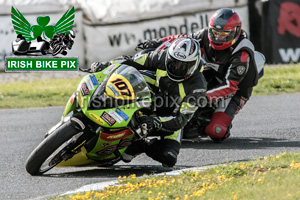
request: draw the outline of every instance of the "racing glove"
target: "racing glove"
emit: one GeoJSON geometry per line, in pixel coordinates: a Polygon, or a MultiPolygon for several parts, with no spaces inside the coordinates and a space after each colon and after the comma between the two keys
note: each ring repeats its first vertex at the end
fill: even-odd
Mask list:
{"type": "Polygon", "coordinates": [[[105,61],[103,62],[96,62],[92,63],[89,71],[92,73],[98,72],[101,71],[106,68],[110,65],[110,62],[105,61]]]}
{"type": "Polygon", "coordinates": [[[135,49],[137,51],[138,49],[142,49],[142,50],[151,48],[155,48],[159,46],[162,42],[160,39],[155,39],[153,40],[145,40],[137,45],[135,49]]]}
{"type": "Polygon", "coordinates": [[[154,132],[152,131],[159,131],[162,127],[162,123],[159,119],[158,117],[152,117],[145,115],[143,115],[143,116],[139,118],[139,121],[141,125],[143,130],[148,132],[148,135],[152,135],[150,134],[154,132]]]}

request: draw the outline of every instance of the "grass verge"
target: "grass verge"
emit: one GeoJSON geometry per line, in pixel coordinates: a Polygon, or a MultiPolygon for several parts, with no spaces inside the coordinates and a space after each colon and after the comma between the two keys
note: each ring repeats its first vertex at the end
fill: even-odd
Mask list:
{"type": "Polygon", "coordinates": [[[258,85],[254,88],[253,95],[260,95],[281,94],[297,92],[300,92],[300,64],[290,64],[292,65],[266,67],[264,70],[264,75],[259,81],[258,85]]]}
{"type": "MultiPolygon", "coordinates": [[[[64,106],[71,95],[75,90],[81,79],[79,78],[75,78],[73,79],[50,79],[36,80],[29,82],[24,82],[0,83],[0,108],[27,108],[34,107],[57,106],[64,106]]],[[[282,94],[296,92],[300,92],[300,64],[293,64],[293,65],[273,67],[265,67],[265,74],[259,81],[258,85],[254,89],[253,95],[282,94]]]]}
{"type": "Polygon", "coordinates": [[[64,106],[67,102],[67,101],[76,89],[79,82],[80,82],[81,78],[76,78],[72,79],[52,79],[36,80],[29,82],[18,82],[4,83],[0,83],[0,108],[29,108],[34,107],[57,106],[64,106]]]}
{"type": "Polygon", "coordinates": [[[72,199],[73,200],[86,200],[91,199],[95,200],[106,199],[118,199],[122,200],[141,199],[155,200],[164,199],[186,200],[195,199],[232,199],[230,200],[243,199],[249,200],[258,199],[275,200],[288,199],[300,199],[300,153],[284,153],[278,156],[272,156],[261,159],[257,159],[252,161],[227,164],[206,170],[202,172],[194,171],[189,171],[182,173],[178,176],[170,176],[156,177],[154,176],[137,178],[134,174],[128,177],[119,177],[119,184],[114,186],[110,186],[101,191],[91,191],[68,196],[58,197],[51,198],[51,199],[64,200],[72,199]]]}

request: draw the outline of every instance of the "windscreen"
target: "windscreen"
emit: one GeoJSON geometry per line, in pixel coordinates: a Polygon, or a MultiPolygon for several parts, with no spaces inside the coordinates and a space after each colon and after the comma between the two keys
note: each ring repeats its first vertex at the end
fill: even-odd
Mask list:
{"type": "Polygon", "coordinates": [[[138,70],[132,67],[126,65],[122,65],[113,72],[112,74],[108,75],[98,87],[94,93],[89,104],[88,109],[98,109],[118,107],[124,105],[128,104],[145,99],[151,97],[150,91],[143,77],[138,70]]]}

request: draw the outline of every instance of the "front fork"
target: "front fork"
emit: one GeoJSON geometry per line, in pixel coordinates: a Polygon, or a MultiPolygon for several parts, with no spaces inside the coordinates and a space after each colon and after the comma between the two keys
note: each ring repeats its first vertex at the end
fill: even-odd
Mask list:
{"type": "Polygon", "coordinates": [[[70,118],[73,114],[76,108],[76,90],[71,96],[68,101],[65,107],[63,114],[59,123],[58,123],[54,126],[45,134],[44,138],[46,138],[47,137],[59,127],[67,121],[71,119],[70,118]]]}
{"type": "Polygon", "coordinates": [[[61,121],[71,112],[75,110],[77,106],[76,94],[76,90],[71,96],[68,101],[65,107],[63,114],[61,118],[61,121]]]}
{"type": "Polygon", "coordinates": [[[85,132],[88,137],[87,140],[91,134],[91,131],[88,130],[87,125],[89,124],[89,120],[81,111],[80,107],[77,102],[76,97],[76,90],[71,96],[68,101],[66,105],[62,116],[60,122],[53,127],[46,133],[45,138],[51,134],[51,133],[63,124],[67,122],[67,121],[71,121],[71,122],[75,128],[79,131],[85,132]]]}

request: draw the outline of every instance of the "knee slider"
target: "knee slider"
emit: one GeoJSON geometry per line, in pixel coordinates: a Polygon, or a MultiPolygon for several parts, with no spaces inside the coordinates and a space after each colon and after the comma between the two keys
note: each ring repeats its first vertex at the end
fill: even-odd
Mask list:
{"type": "Polygon", "coordinates": [[[222,126],[224,125],[216,124],[211,124],[213,123],[209,124],[206,128],[205,131],[208,136],[212,138],[223,138],[225,135],[228,127],[222,126]]]}
{"type": "Polygon", "coordinates": [[[177,161],[177,157],[178,153],[176,151],[168,150],[169,151],[164,151],[162,155],[161,156],[161,160],[162,160],[164,164],[166,164],[170,166],[174,166],[175,165],[177,161]]]}
{"type": "Polygon", "coordinates": [[[212,138],[223,138],[225,135],[229,126],[230,126],[232,120],[231,119],[228,115],[222,112],[217,112],[219,113],[214,113],[213,117],[212,117],[211,121],[208,125],[205,130],[205,133],[212,138]]]}

